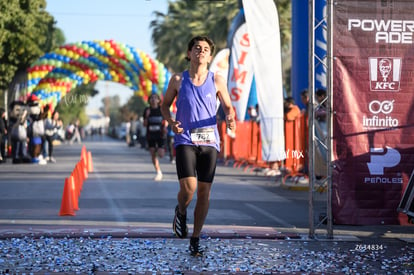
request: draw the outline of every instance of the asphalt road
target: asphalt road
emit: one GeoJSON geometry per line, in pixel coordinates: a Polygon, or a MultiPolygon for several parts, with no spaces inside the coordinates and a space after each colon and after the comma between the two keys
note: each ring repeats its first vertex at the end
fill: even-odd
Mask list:
{"type": "MultiPolygon", "coordinates": [[[[105,137],[100,139],[95,136],[94,140],[87,139],[81,144],[62,144],[55,147],[55,157],[58,162],[45,165],[27,164],[12,164],[10,160],[6,163],[0,164],[0,229],[8,226],[45,224],[50,225],[113,225],[114,223],[133,226],[150,224],[154,227],[170,228],[178,190],[178,182],[175,171],[175,165],[170,163],[168,157],[164,157],[161,162],[164,178],[160,183],[153,180],[155,173],[148,151],[137,146],[129,148],[125,142],[105,137]],[[91,152],[94,170],[83,183],[81,192],[78,199],[79,209],[74,216],[59,216],[65,179],[72,175],[76,165],[80,161],[82,146],[91,152]]],[[[280,181],[252,171],[219,163],[211,195],[211,204],[205,227],[243,227],[253,231],[257,228],[269,228],[306,235],[309,231],[308,191],[289,190],[280,185],[280,181]]],[[[348,235],[379,236],[390,234],[414,235],[414,227],[407,226],[334,226],[336,234],[350,233],[348,235]]],[[[316,193],[315,206],[315,213],[325,213],[325,193],[316,193]]],[[[195,202],[195,197],[189,208],[189,224],[193,224],[191,215],[195,202]]],[[[326,229],[322,224],[316,230],[323,235],[326,229]]]]}
{"type": "MultiPolygon", "coordinates": [[[[326,239],[326,228],[322,225],[317,228],[316,239],[308,239],[308,192],[283,188],[276,178],[219,163],[211,196],[211,205],[204,229],[203,244],[209,246],[207,256],[200,260],[188,259],[185,252],[189,241],[173,238],[171,226],[178,188],[175,167],[166,157],[161,161],[164,177],[164,181],[156,182],[152,179],[155,175],[148,152],[138,147],[128,147],[125,142],[104,138],[100,140],[87,140],[80,144],[61,144],[54,149],[57,162],[45,165],[0,163],[0,248],[3,253],[0,257],[0,273],[38,271],[77,271],[92,274],[92,270],[106,271],[98,274],[130,270],[137,272],[179,271],[183,274],[205,274],[249,272],[264,274],[275,274],[279,272],[316,274],[321,272],[353,274],[368,271],[377,274],[412,274],[414,226],[334,226],[334,239],[326,239]],[[80,208],[74,216],[59,216],[65,179],[71,176],[80,158],[83,145],[91,153],[94,170],[83,183],[78,202],[80,208]],[[140,253],[144,253],[145,257],[136,257],[140,253]]],[[[316,199],[316,212],[323,212],[326,194],[322,193],[316,199]]],[[[190,232],[193,220],[189,214],[190,232]]],[[[189,209],[190,214],[194,206],[194,200],[189,209]]]]}
{"type": "MultiPolygon", "coordinates": [[[[153,181],[155,174],[148,151],[137,147],[129,147],[121,141],[104,138],[104,140],[86,141],[82,144],[63,144],[55,147],[55,157],[58,162],[45,165],[7,163],[0,165],[0,197],[0,218],[4,223],[8,220],[36,220],[59,221],[66,219],[73,221],[105,221],[130,222],[170,223],[176,203],[178,184],[174,166],[165,156],[161,161],[164,178],[161,182],[153,181]],[[82,145],[92,153],[94,170],[84,182],[79,201],[80,209],[74,217],[58,217],[65,178],[71,175],[76,164],[80,158],[82,145]]],[[[307,192],[288,191],[278,187],[274,179],[245,171],[219,163],[212,191],[210,211],[206,223],[212,225],[272,226],[276,227],[306,227],[308,223],[307,192]]],[[[189,211],[194,207],[194,199],[189,211]]]]}

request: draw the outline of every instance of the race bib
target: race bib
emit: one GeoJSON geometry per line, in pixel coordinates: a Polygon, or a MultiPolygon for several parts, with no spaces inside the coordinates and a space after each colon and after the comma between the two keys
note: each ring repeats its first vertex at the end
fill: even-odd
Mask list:
{"type": "Polygon", "coordinates": [[[191,137],[192,143],[199,145],[203,145],[216,143],[215,142],[215,137],[214,128],[198,128],[191,130],[191,137]]]}

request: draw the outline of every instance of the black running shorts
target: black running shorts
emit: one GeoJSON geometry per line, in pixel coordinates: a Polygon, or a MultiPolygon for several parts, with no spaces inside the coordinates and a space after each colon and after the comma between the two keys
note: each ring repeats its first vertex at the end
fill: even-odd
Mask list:
{"type": "Polygon", "coordinates": [[[165,140],[162,138],[158,138],[160,139],[148,139],[147,141],[149,149],[150,148],[163,149],[165,144],[165,140]]]}
{"type": "Polygon", "coordinates": [[[208,146],[180,145],[176,147],[176,167],[178,179],[189,177],[197,177],[199,181],[205,182],[212,183],[214,178],[216,168],[216,164],[218,153],[214,147],[208,146]]]}

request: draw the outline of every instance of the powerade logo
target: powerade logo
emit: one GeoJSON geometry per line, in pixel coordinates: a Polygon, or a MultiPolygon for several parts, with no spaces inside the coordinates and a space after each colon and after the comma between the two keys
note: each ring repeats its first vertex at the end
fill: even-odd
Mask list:
{"type": "Polygon", "coordinates": [[[364,183],[381,183],[385,184],[392,183],[403,184],[403,178],[399,176],[396,177],[384,176],[386,168],[391,168],[396,166],[400,163],[401,159],[401,155],[396,149],[386,146],[386,148],[370,148],[370,162],[367,163],[368,168],[371,176],[364,178],[364,183]]]}
{"type": "Polygon", "coordinates": [[[380,129],[397,127],[399,124],[399,120],[394,118],[388,114],[392,113],[394,105],[394,100],[386,100],[382,101],[374,100],[368,104],[368,108],[371,114],[370,116],[366,115],[363,116],[363,120],[362,124],[365,129],[380,129]]]}
{"type": "Polygon", "coordinates": [[[375,33],[375,43],[398,44],[413,44],[414,20],[399,20],[357,19],[348,19],[348,32],[357,29],[366,32],[375,33]]]}
{"type": "Polygon", "coordinates": [[[400,89],[401,62],[401,58],[383,57],[369,57],[369,62],[370,91],[399,91],[400,89]]]}

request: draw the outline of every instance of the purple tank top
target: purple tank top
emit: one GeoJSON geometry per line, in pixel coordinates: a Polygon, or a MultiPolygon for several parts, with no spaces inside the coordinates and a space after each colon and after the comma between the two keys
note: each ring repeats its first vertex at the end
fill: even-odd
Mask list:
{"type": "Polygon", "coordinates": [[[216,113],[217,109],[216,90],[214,79],[214,73],[209,71],[205,81],[202,85],[196,86],[192,83],[188,71],[184,71],[182,74],[182,80],[176,103],[177,109],[176,120],[181,122],[181,126],[185,131],[181,134],[176,134],[174,137],[174,146],[183,145],[203,145],[215,147],[217,151],[220,151],[220,139],[217,127],[216,113]],[[200,142],[201,139],[207,142],[200,142]]]}

